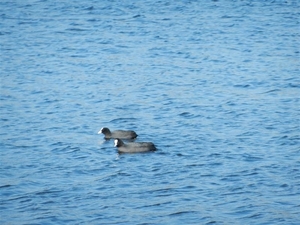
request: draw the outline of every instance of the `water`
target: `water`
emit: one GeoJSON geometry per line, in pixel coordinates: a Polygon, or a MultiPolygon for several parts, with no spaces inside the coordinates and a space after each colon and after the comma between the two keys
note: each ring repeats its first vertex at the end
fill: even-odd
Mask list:
{"type": "Polygon", "coordinates": [[[300,217],[300,151],[299,118],[300,114],[299,1],[181,1],[4,1],[0,2],[1,84],[1,109],[0,224],[255,224],[298,224],[300,217]],[[111,141],[106,141],[97,133],[103,125],[113,129],[134,129],[139,135],[137,141],[153,141],[159,150],[148,154],[118,154],[111,141]]]}

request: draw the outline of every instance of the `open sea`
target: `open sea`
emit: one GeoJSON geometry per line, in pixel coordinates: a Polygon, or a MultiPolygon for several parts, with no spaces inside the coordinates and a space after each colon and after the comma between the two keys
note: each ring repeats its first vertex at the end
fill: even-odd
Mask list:
{"type": "Polygon", "coordinates": [[[300,220],[300,2],[296,0],[180,0],[176,1],[162,0],[72,0],[0,0],[0,225],[23,224],[133,224],[137,225],[194,224],[271,224],[298,225],[300,220]],[[139,136],[135,141],[151,141],[157,146],[156,152],[119,155],[112,140],[108,141],[96,133],[102,128],[135,130],[139,136]]]}

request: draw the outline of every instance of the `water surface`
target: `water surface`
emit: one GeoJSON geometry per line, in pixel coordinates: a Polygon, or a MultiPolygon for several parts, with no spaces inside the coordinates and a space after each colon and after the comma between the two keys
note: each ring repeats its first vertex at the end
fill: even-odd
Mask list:
{"type": "Polygon", "coordinates": [[[71,1],[28,1],[1,1],[0,6],[1,82],[0,177],[0,220],[2,224],[240,224],[298,224],[300,217],[300,153],[299,118],[300,114],[299,1],[234,1],[230,3],[221,1],[71,1]],[[106,141],[97,132],[104,126],[114,129],[134,129],[139,135],[136,141],[153,141],[159,150],[148,154],[118,154],[111,141],[106,141]]]}

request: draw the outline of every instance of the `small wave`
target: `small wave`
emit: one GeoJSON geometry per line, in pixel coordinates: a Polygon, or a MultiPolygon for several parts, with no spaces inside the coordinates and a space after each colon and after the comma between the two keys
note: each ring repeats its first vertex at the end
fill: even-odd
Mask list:
{"type": "Polygon", "coordinates": [[[11,187],[13,185],[8,184],[6,185],[4,185],[0,186],[0,189],[5,188],[11,187]]]}
{"type": "Polygon", "coordinates": [[[294,88],[300,88],[300,84],[289,83],[288,86],[294,88]]]}
{"type": "Polygon", "coordinates": [[[189,213],[199,213],[196,211],[180,211],[173,213],[169,214],[169,216],[175,216],[189,213]]]}
{"type": "Polygon", "coordinates": [[[95,9],[93,8],[95,7],[91,6],[84,9],[85,10],[90,11],[95,9]]]}
{"type": "Polygon", "coordinates": [[[80,32],[87,31],[87,29],[75,28],[69,28],[65,30],[69,31],[80,32]]]}
{"type": "Polygon", "coordinates": [[[260,161],[263,159],[260,157],[253,156],[246,154],[244,154],[243,157],[245,161],[252,162],[260,161]]]}
{"type": "Polygon", "coordinates": [[[251,86],[248,84],[237,84],[239,85],[234,85],[234,87],[241,88],[247,88],[251,86]]]}
{"type": "Polygon", "coordinates": [[[138,120],[135,118],[117,118],[110,121],[111,122],[125,122],[138,120]]]}
{"type": "Polygon", "coordinates": [[[184,112],[179,114],[181,116],[188,117],[192,115],[194,115],[188,112],[184,112]]]}
{"type": "Polygon", "coordinates": [[[58,193],[63,192],[60,190],[56,190],[48,189],[44,189],[44,190],[36,192],[35,194],[38,195],[43,195],[47,194],[58,193]]]}
{"type": "Polygon", "coordinates": [[[272,93],[273,92],[277,92],[281,90],[279,89],[274,89],[261,93],[263,94],[272,93]]]}

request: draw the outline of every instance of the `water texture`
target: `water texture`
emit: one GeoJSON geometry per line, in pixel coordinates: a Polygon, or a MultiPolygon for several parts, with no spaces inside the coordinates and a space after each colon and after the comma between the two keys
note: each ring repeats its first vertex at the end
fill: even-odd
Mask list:
{"type": "Polygon", "coordinates": [[[1,121],[0,136],[0,224],[299,224],[300,218],[300,41],[299,1],[254,1],[149,1],[71,1],[45,0],[7,1],[0,1],[1,87],[0,116],[1,121]],[[153,141],[158,149],[155,153],[118,155],[112,141],[106,141],[97,132],[104,126],[114,129],[133,129],[139,134],[137,141],[153,141]]]}

